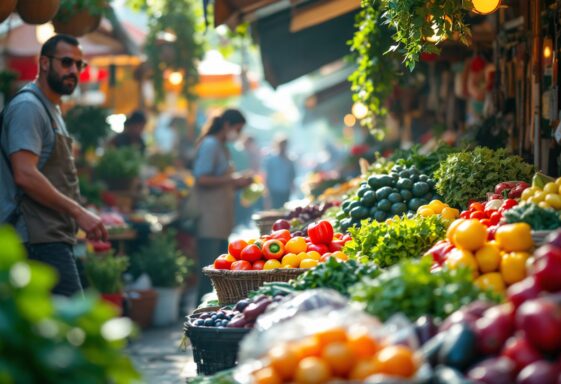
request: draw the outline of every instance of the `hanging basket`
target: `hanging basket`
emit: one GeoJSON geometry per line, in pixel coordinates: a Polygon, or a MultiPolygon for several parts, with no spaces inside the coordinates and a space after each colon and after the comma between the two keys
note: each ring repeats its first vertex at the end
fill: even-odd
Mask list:
{"type": "Polygon", "coordinates": [[[63,14],[59,13],[53,21],[53,25],[56,32],[67,34],[77,37],[83,36],[96,30],[99,26],[101,22],[101,15],[93,15],[85,9],[78,11],[72,15],[63,14]]]}
{"type": "Polygon", "coordinates": [[[16,8],[17,0],[2,0],[0,3],[0,23],[7,19],[10,15],[15,9],[16,8]]]}
{"type": "Polygon", "coordinates": [[[60,5],[60,0],[18,0],[16,8],[18,13],[23,21],[29,24],[43,24],[49,22],[56,14],[60,5]]]}

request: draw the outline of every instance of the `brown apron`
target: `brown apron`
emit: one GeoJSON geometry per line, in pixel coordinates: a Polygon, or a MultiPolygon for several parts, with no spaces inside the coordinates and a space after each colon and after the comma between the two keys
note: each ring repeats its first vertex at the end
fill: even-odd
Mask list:
{"type": "MultiPolygon", "coordinates": [[[[232,185],[226,183],[226,185],[215,187],[206,187],[196,186],[197,199],[201,213],[198,222],[198,236],[202,238],[228,239],[234,226],[234,207],[235,193],[232,185]]],[[[234,169],[230,168],[227,173],[228,175],[232,173],[234,169]]]]}
{"type": "MultiPolygon", "coordinates": [[[[59,212],[37,202],[23,194],[20,208],[28,233],[30,244],[61,242],[74,244],[77,226],[73,218],[66,214],[59,212]]],[[[72,139],[59,133],[55,133],[55,143],[53,151],[42,169],[42,173],[59,192],[76,201],[79,199],[79,183],[72,153],[72,139]]]]}

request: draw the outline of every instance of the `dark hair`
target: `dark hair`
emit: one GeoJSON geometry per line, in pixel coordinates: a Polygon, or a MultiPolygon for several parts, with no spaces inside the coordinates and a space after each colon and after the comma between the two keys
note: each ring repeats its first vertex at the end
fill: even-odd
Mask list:
{"type": "Polygon", "coordinates": [[[197,141],[198,144],[205,137],[211,135],[215,135],[222,131],[225,123],[232,125],[241,124],[245,124],[246,120],[242,113],[236,109],[227,109],[220,115],[214,117],[203,129],[197,141]]]}
{"type": "Polygon", "coordinates": [[[144,113],[145,112],[143,112],[139,110],[135,110],[128,116],[125,122],[125,126],[127,126],[133,124],[143,124],[147,122],[147,119],[144,113]]]}
{"type": "Polygon", "coordinates": [[[40,56],[52,56],[56,54],[56,50],[59,43],[62,42],[75,46],[79,46],[79,41],[74,37],[69,35],[63,34],[57,34],[46,41],[43,45],[41,49],[40,56]]]}

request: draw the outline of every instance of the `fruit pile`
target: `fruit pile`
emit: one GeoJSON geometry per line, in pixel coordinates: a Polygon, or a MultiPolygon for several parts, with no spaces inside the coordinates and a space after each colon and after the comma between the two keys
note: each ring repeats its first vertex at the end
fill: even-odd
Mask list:
{"type": "Polygon", "coordinates": [[[449,205],[444,203],[439,200],[433,200],[427,205],[423,205],[417,210],[417,214],[421,216],[426,217],[437,215],[445,219],[451,220],[455,220],[460,216],[460,212],[458,209],[450,207],[449,205]]]}
{"type": "Polygon", "coordinates": [[[552,208],[556,210],[561,210],[561,177],[553,181],[547,182],[544,186],[539,186],[539,184],[533,183],[531,187],[527,189],[522,193],[521,197],[523,201],[536,204],[542,208],[552,208]]]}
{"type": "Polygon", "coordinates": [[[530,187],[528,183],[521,181],[515,181],[513,182],[503,182],[496,185],[495,188],[494,193],[490,195],[489,200],[498,199],[507,199],[505,198],[513,199],[517,199],[521,198],[523,191],[530,187]]]}
{"type": "Polygon", "coordinates": [[[425,256],[432,257],[434,270],[445,266],[451,269],[462,267],[467,267],[472,270],[476,285],[482,289],[490,289],[498,293],[505,294],[506,286],[514,284],[524,279],[527,274],[526,264],[534,244],[531,235],[531,227],[525,223],[511,224],[500,226],[495,233],[495,240],[488,241],[489,234],[487,228],[478,219],[459,219],[452,223],[447,232],[447,240],[440,241],[427,252],[425,256]]]}
{"type": "MultiPolygon", "coordinates": [[[[285,216],[285,220],[289,223],[292,228],[306,227],[306,224],[316,220],[320,219],[328,209],[334,206],[334,203],[330,202],[327,202],[322,204],[310,204],[306,206],[300,207],[296,207],[285,216]]],[[[290,227],[277,227],[276,228],[274,224],[273,230],[284,229],[290,229],[290,227]]],[[[299,235],[306,234],[303,233],[299,235]]]]}
{"type": "Polygon", "coordinates": [[[361,183],[356,195],[342,203],[342,210],[337,218],[340,222],[340,227],[344,232],[354,225],[360,226],[361,220],[372,219],[382,222],[390,217],[407,213],[414,214],[421,206],[429,204],[431,200],[440,198],[434,193],[435,181],[428,176],[418,171],[416,167],[405,168],[396,164],[388,175],[371,175],[366,182],[361,183]]]}
{"type": "Polygon", "coordinates": [[[485,203],[475,202],[470,204],[467,210],[461,212],[460,218],[465,219],[474,219],[478,220],[488,228],[489,236],[489,240],[494,239],[494,234],[501,223],[505,212],[517,206],[518,202],[513,199],[508,199],[504,200],[500,199],[494,199],[485,203]]]}
{"type": "Polygon", "coordinates": [[[245,299],[238,301],[232,309],[224,308],[217,311],[207,312],[200,314],[191,316],[190,321],[193,327],[217,327],[240,328],[253,328],[256,319],[273,303],[281,301],[284,296],[278,295],[274,297],[269,297],[261,295],[252,299],[245,299]]]}
{"type": "Polygon", "coordinates": [[[548,236],[548,243],[537,250],[534,255],[534,267],[525,279],[509,287],[507,293],[508,303],[491,307],[480,303],[465,307],[454,313],[441,325],[439,333],[423,346],[422,353],[427,360],[434,364],[446,364],[451,373],[460,378],[465,372],[468,378],[478,383],[497,383],[556,384],[561,382],[561,368],[559,364],[561,356],[561,281],[561,231],[548,236]],[[446,342],[453,346],[446,346],[446,342]]]}
{"type": "Polygon", "coordinates": [[[256,240],[238,240],[230,242],[228,246],[228,254],[219,255],[214,262],[214,269],[231,270],[269,270],[281,268],[312,268],[332,257],[342,261],[348,260],[347,255],[341,251],[345,244],[351,240],[351,236],[335,233],[331,224],[326,220],[308,225],[308,237],[298,236],[293,236],[288,229],[277,230],[256,240]]]}
{"type": "Polygon", "coordinates": [[[305,384],[313,384],[326,383],[332,380],[348,380],[352,382],[362,382],[368,377],[376,374],[392,376],[399,378],[409,378],[415,375],[419,364],[413,350],[406,346],[398,345],[385,345],[370,335],[364,327],[355,326],[348,330],[338,327],[325,330],[299,340],[275,346],[267,354],[265,367],[253,373],[253,380],[255,384],[293,382],[305,384]]]}

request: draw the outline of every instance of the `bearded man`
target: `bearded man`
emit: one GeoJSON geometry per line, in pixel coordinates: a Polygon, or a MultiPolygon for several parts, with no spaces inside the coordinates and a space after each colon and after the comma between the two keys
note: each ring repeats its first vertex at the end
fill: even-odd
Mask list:
{"type": "Polygon", "coordinates": [[[39,69],[37,79],[21,89],[3,111],[0,127],[0,147],[2,155],[0,159],[0,221],[13,225],[22,239],[30,258],[53,266],[59,274],[59,280],[53,290],[54,294],[69,296],[82,291],[73,250],[78,227],[86,232],[88,238],[94,240],[107,240],[107,232],[98,216],[90,212],[79,204],[78,178],[72,154],[72,140],[67,132],[60,108],[62,95],[71,95],[79,83],[79,74],[86,66],[79,43],[74,37],[66,35],[55,35],[42,46],[39,59],[39,69]]]}

